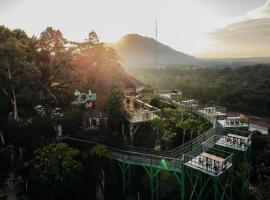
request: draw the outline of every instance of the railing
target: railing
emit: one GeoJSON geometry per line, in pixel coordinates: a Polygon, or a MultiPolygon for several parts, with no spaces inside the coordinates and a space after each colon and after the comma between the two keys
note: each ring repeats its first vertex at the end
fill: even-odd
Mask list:
{"type": "Polygon", "coordinates": [[[186,154],[185,153],[183,162],[187,165],[194,168],[204,171],[213,175],[218,175],[225,171],[230,167],[232,166],[232,154],[228,154],[227,152],[221,152],[219,151],[221,150],[212,148],[204,152],[208,154],[200,154],[196,157],[191,155],[186,154]],[[217,160],[210,156],[212,156],[213,155],[221,160],[217,160]]]}
{"type": "Polygon", "coordinates": [[[235,127],[248,127],[249,125],[249,120],[245,119],[237,120],[223,119],[225,120],[218,120],[219,123],[224,127],[232,128],[235,127]]]}
{"type": "Polygon", "coordinates": [[[161,110],[150,105],[138,99],[135,98],[137,97],[134,97],[132,105],[133,105],[133,108],[129,110],[127,105],[126,112],[126,118],[129,122],[134,123],[138,123],[148,121],[150,121],[157,117],[157,115],[161,110]]]}
{"type": "Polygon", "coordinates": [[[150,121],[156,118],[157,117],[156,112],[157,111],[140,111],[142,112],[137,112],[131,113],[133,112],[129,112],[126,114],[126,118],[129,122],[133,123],[137,123],[141,122],[150,121]]]}
{"type": "Polygon", "coordinates": [[[170,171],[180,171],[182,167],[182,160],[177,158],[173,158],[165,156],[156,155],[150,154],[148,154],[144,152],[137,152],[118,149],[109,147],[109,151],[112,158],[119,161],[138,165],[151,166],[157,168],[164,169],[170,171]]]}
{"type": "Polygon", "coordinates": [[[209,130],[202,134],[198,136],[192,140],[178,147],[177,147],[170,151],[170,156],[175,158],[180,157],[184,154],[190,152],[196,151],[199,146],[200,149],[200,145],[207,140],[212,136],[213,136],[214,132],[213,128],[210,128],[209,130]]]}
{"type": "Polygon", "coordinates": [[[253,134],[249,134],[244,138],[240,138],[236,136],[229,135],[225,135],[219,136],[220,135],[215,135],[211,138],[208,140],[206,144],[209,146],[213,146],[213,144],[214,144],[218,145],[235,149],[244,151],[248,149],[248,148],[251,144],[251,135],[253,134]]]}
{"type": "MultiPolygon", "coordinates": [[[[184,154],[190,152],[194,152],[198,149],[201,149],[201,144],[206,140],[213,135],[213,130],[212,128],[207,131],[193,140],[170,151],[160,151],[151,149],[126,146],[122,146],[121,148],[116,148],[105,145],[109,152],[111,158],[119,161],[123,161],[139,165],[145,165],[168,170],[175,170],[173,171],[181,170],[181,166],[183,163],[182,159],[184,154]]],[[[84,142],[94,145],[95,144],[101,144],[98,142],[89,141],[71,137],[64,138],[75,141],[84,142]]]]}
{"type": "MultiPolygon", "coordinates": [[[[157,168],[166,170],[171,171],[180,171],[182,167],[182,160],[178,158],[175,158],[169,157],[168,153],[161,151],[157,151],[149,149],[140,148],[132,147],[127,147],[123,146],[122,149],[118,148],[115,148],[107,145],[101,144],[105,146],[109,154],[110,158],[116,160],[137,165],[151,166],[157,168]]],[[[91,145],[95,145],[100,144],[92,141],[84,140],[67,136],[63,139],[68,139],[68,140],[87,143],[91,145]]]]}

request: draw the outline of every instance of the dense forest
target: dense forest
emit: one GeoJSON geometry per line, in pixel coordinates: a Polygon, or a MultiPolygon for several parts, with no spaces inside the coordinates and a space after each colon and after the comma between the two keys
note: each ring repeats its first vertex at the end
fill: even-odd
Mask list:
{"type": "MultiPolygon", "coordinates": [[[[128,135],[129,129],[124,118],[124,110],[125,92],[123,84],[123,79],[125,72],[120,63],[120,59],[113,49],[105,46],[99,39],[95,32],[91,32],[85,40],[81,42],[68,41],[59,30],[48,27],[38,36],[29,37],[23,30],[18,29],[12,30],[0,25],[0,159],[0,199],[39,199],[44,200],[55,199],[59,200],[90,199],[150,199],[149,186],[146,171],[141,167],[132,167],[131,187],[128,195],[122,195],[122,187],[121,172],[117,162],[110,158],[108,146],[127,148],[125,139],[128,135]],[[74,93],[78,90],[88,93],[90,89],[98,95],[94,106],[99,108],[100,113],[105,112],[108,117],[108,127],[101,126],[97,129],[91,130],[85,129],[84,124],[85,109],[80,106],[70,106],[74,99],[74,93]],[[64,135],[94,142],[86,143],[76,140],[58,139],[56,127],[61,122],[64,135]],[[63,112],[62,116],[54,110],[59,106],[63,112]]],[[[238,110],[268,115],[269,107],[269,71],[266,65],[233,69],[188,69],[184,70],[176,69],[142,69],[131,72],[146,82],[162,89],[181,89],[185,95],[199,98],[202,103],[216,102],[238,110]]],[[[186,143],[203,133],[211,127],[210,123],[204,119],[185,109],[179,108],[175,109],[160,102],[152,88],[148,88],[154,98],[149,99],[150,104],[163,110],[157,118],[150,122],[144,123],[138,128],[135,138],[134,144],[137,149],[142,147],[154,152],[162,150],[167,151],[182,144],[186,143]]],[[[266,199],[269,195],[269,136],[254,132],[254,148],[251,167],[251,185],[248,192],[248,199],[266,199]]],[[[164,169],[159,176],[159,199],[166,200],[179,199],[179,186],[174,176],[164,169]]]]}
{"type": "Polygon", "coordinates": [[[264,64],[266,65],[245,66],[236,68],[232,67],[221,68],[217,67],[213,68],[197,68],[185,69],[172,67],[156,69],[152,68],[129,68],[128,71],[136,77],[148,84],[160,89],[180,89],[187,98],[193,97],[198,99],[202,104],[211,103],[219,104],[235,111],[242,112],[264,116],[270,116],[270,65],[264,64]]]}

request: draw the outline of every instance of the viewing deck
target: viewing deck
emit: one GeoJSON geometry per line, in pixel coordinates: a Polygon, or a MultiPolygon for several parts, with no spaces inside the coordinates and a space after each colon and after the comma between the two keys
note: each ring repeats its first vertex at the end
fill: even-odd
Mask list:
{"type": "Polygon", "coordinates": [[[227,113],[226,115],[226,108],[219,106],[215,106],[211,107],[207,107],[197,111],[203,115],[207,116],[211,116],[219,118],[218,117],[224,118],[222,117],[226,117],[227,113]]]}
{"type": "Polygon", "coordinates": [[[228,128],[243,127],[247,127],[248,129],[249,125],[249,119],[247,117],[240,115],[238,116],[228,116],[227,118],[220,120],[218,120],[218,123],[224,128],[228,128]]]}
{"type": "Polygon", "coordinates": [[[181,106],[188,108],[194,108],[198,107],[198,100],[191,99],[189,100],[185,100],[180,103],[181,106]]]}
{"type": "Polygon", "coordinates": [[[158,115],[157,115],[160,111],[159,109],[152,106],[138,99],[131,97],[129,97],[129,99],[125,106],[126,115],[126,119],[131,123],[138,123],[150,121],[158,117],[158,115]]]}
{"type": "Polygon", "coordinates": [[[235,150],[242,151],[246,151],[249,147],[251,144],[251,134],[245,136],[234,134],[229,133],[229,134],[222,136],[219,137],[219,139],[217,139],[216,144],[217,145],[234,149],[235,150]]]}
{"type": "Polygon", "coordinates": [[[218,149],[212,148],[202,152],[197,156],[185,155],[185,165],[194,169],[202,172],[212,176],[218,176],[220,175],[232,166],[232,154],[218,149]]]}
{"type": "Polygon", "coordinates": [[[170,90],[172,91],[168,90],[163,90],[159,92],[159,96],[164,99],[167,100],[174,100],[175,98],[178,99],[178,98],[181,99],[183,94],[182,93],[180,90],[170,90]]]}

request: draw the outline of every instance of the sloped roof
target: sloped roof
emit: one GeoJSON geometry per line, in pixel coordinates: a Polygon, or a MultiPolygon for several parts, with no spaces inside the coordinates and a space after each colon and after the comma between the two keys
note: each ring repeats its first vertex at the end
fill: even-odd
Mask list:
{"type": "Polygon", "coordinates": [[[125,73],[124,80],[123,79],[126,88],[137,88],[135,89],[141,88],[147,86],[144,83],[137,79],[127,73],[125,73]]]}

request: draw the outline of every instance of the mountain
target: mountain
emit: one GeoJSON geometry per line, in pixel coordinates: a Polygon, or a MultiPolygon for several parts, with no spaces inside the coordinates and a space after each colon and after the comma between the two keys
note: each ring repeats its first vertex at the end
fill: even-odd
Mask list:
{"type": "MultiPolygon", "coordinates": [[[[151,38],[142,36],[137,34],[128,34],[121,38],[118,42],[110,44],[108,45],[114,48],[122,59],[125,67],[155,67],[155,40],[151,38]]],[[[170,65],[181,64],[186,64],[195,63],[201,60],[194,57],[175,50],[157,41],[157,62],[159,67],[170,65]]]]}

